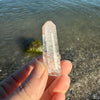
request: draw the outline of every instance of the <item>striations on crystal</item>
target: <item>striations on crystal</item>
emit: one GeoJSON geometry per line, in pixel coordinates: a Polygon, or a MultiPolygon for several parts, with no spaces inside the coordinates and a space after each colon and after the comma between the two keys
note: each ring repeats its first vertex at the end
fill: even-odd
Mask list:
{"type": "Polygon", "coordinates": [[[60,75],[61,73],[60,58],[59,50],[57,36],[56,26],[52,21],[48,21],[43,25],[42,29],[42,33],[43,43],[43,58],[44,62],[48,69],[49,75],[56,76],[60,75]]]}

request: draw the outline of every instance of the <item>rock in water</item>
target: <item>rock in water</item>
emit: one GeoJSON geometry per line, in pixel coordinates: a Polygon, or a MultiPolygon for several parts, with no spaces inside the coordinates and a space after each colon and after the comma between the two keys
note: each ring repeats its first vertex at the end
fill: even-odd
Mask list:
{"type": "Polygon", "coordinates": [[[34,40],[30,42],[27,48],[27,52],[32,53],[36,53],[34,54],[38,53],[36,54],[41,53],[43,52],[43,46],[41,41],[37,40],[34,40]]]}
{"type": "Polygon", "coordinates": [[[56,26],[52,21],[48,21],[43,25],[42,29],[43,43],[43,58],[44,62],[46,65],[48,69],[49,74],[53,76],[56,76],[61,74],[60,59],[59,49],[58,44],[57,35],[56,26]]]}

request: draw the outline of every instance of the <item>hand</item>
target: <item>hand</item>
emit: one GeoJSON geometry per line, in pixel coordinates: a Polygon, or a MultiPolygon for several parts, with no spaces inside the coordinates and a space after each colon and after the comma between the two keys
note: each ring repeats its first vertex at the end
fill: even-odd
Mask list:
{"type": "Polygon", "coordinates": [[[48,72],[46,67],[43,62],[43,60],[42,58],[38,58],[35,60],[30,62],[26,65],[14,73],[6,79],[0,83],[0,100],[32,100],[65,100],[65,93],[68,89],[70,85],[70,78],[68,76],[72,68],[72,64],[68,61],[65,60],[61,61],[61,75],[57,77],[55,76],[48,76],[48,72]]]}

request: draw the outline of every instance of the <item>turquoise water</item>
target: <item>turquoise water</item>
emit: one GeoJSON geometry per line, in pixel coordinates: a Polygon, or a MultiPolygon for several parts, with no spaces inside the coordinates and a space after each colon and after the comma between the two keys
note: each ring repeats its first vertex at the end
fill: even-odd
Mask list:
{"type": "Polygon", "coordinates": [[[0,0],[0,58],[1,72],[4,71],[4,68],[7,69],[11,66],[7,73],[5,71],[6,75],[12,71],[10,70],[14,70],[25,64],[28,60],[30,60],[33,56],[29,57],[31,56],[24,55],[24,52],[22,48],[22,42],[23,40],[32,38],[41,40],[41,28],[44,23],[48,20],[52,20],[56,25],[57,26],[59,45],[61,54],[66,55],[66,52],[63,50],[71,50],[81,45],[83,49],[83,47],[89,47],[89,45],[93,45],[98,47],[100,43],[100,0],[0,0]]]}

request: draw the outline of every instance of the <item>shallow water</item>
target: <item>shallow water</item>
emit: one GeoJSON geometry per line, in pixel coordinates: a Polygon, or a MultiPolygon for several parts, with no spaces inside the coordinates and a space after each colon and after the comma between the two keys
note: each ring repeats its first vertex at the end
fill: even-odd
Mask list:
{"type": "MultiPolygon", "coordinates": [[[[44,22],[48,20],[52,20],[57,26],[59,43],[60,44],[63,42],[64,42],[64,48],[67,48],[72,47],[76,45],[81,41],[87,41],[93,37],[98,38],[100,30],[100,0],[48,0],[23,0],[1,0],[0,3],[0,58],[8,57],[14,55],[15,52],[19,51],[18,55],[22,56],[21,55],[21,50],[19,47],[19,42],[18,44],[19,39],[24,38],[30,38],[41,39],[41,28],[44,22]]],[[[60,46],[60,48],[62,48],[61,45],[60,46]]]]}
{"type": "MultiPolygon", "coordinates": [[[[60,50],[61,56],[62,54],[62,59],[68,59],[72,61],[75,67],[76,62],[81,61],[88,62],[85,60],[89,60],[92,66],[92,58],[96,59],[97,62],[100,62],[100,52],[99,54],[100,46],[100,0],[0,0],[0,78],[1,80],[8,75],[23,65],[30,60],[36,56],[33,55],[31,56],[23,51],[23,45],[22,43],[24,40],[32,38],[41,40],[41,28],[45,21],[50,20],[51,20],[56,24],[58,33],[58,38],[60,50]],[[82,59],[82,61],[79,60],[82,59]]],[[[80,72],[77,76],[78,76],[82,75],[81,74],[80,72]]],[[[78,80],[77,79],[74,78],[74,81],[78,80]]],[[[76,74],[78,70],[76,68],[76,74]]],[[[89,72],[84,72],[85,74],[89,72]]],[[[86,66],[85,69],[87,68],[86,66]]]]}

